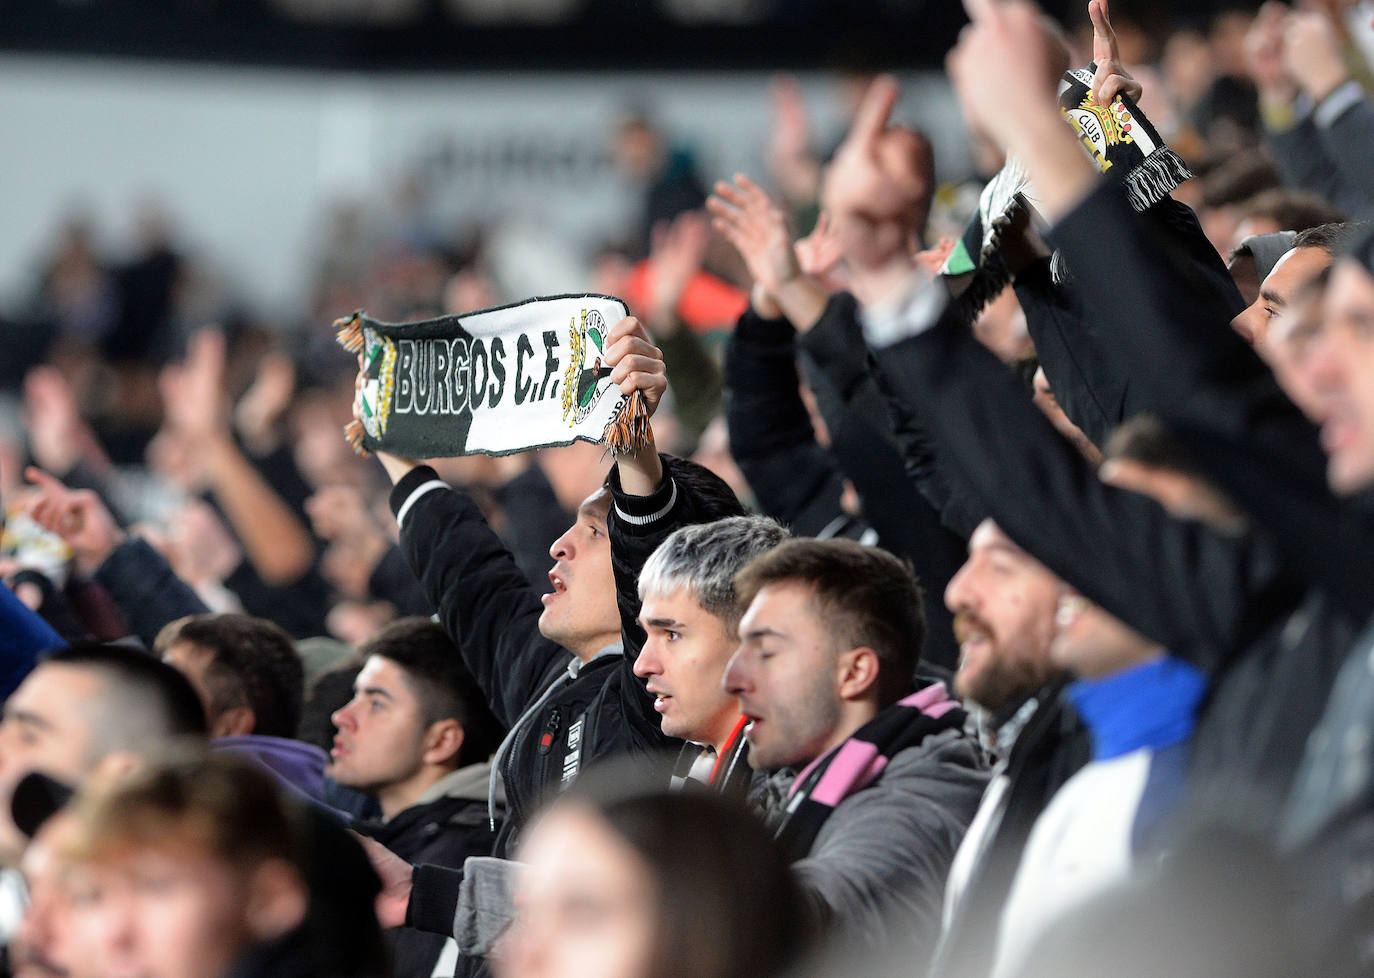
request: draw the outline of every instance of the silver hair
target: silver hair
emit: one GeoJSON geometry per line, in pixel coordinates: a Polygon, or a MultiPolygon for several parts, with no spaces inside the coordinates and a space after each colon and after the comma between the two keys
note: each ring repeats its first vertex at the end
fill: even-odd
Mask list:
{"type": "Polygon", "coordinates": [[[639,593],[642,601],[648,595],[666,595],[687,587],[701,607],[730,627],[737,623],[741,610],[736,607],[735,574],[754,558],[772,549],[789,537],[788,531],[773,519],[760,516],[739,516],[683,527],[671,534],[648,559],[639,576],[639,593]]]}

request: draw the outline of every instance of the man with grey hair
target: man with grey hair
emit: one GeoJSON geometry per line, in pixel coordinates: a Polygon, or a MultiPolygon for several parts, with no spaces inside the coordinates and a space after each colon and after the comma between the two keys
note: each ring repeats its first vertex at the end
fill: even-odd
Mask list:
{"type": "Polygon", "coordinates": [[[670,535],[647,560],[639,578],[640,622],[647,636],[633,668],[636,675],[646,680],[665,734],[687,740],[673,775],[674,787],[694,779],[731,792],[747,788],[751,769],[744,763],[747,747],[737,700],[721,686],[725,667],[738,646],[739,610],[733,576],[753,559],[787,539],[789,533],[771,518],[743,515],[681,528],[670,535]]]}

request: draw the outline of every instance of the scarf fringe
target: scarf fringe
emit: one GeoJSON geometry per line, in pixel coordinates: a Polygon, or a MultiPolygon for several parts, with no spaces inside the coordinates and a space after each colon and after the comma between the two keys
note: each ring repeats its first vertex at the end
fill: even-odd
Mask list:
{"type": "Polygon", "coordinates": [[[986,307],[1002,293],[1013,281],[1013,274],[1001,251],[994,251],[986,256],[957,300],[962,322],[971,328],[986,307]]]}
{"type": "Polygon", "coordinates": [[[1138,165],[1126,173],[1125,182],[1132,207],[1138,212],[1143,212],[1168,196],[1172,190],[1193,176],[1186,164],[1174,151],[1166,147],[1161,147],[1153,152],[1138,165]]]}
{"type": "Polygon", "coordinates": [[[355,419],[344,426],[344,435],[354,453],[361,457],[369,457],[371,453],[364,447],[363,441],[365,434],[365,428],[359,420],[355,419]]]}
{"type": "Polygon", "coordinates": [[[364,347],[364,340],[361,322],[361,313],[356,312],[350,316],[342,317],[333,322],[336,341],[345,349],[352,353],[361,353],[364,347]]]}
{"type": "Polygon", "coordinates": [[[652,443],[652,433],[647,409],[640,391],[635,390],[622,403],[616,415],[607,426],[603,439],[607,451],[616,456],[635,454],[652,443]]]}

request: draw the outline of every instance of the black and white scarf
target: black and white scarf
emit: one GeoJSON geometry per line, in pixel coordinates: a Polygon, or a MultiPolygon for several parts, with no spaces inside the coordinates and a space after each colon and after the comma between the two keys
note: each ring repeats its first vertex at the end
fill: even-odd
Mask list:
{"type": "MultiPolygon", "coordinates": [[[[1132,206],[1140,213],[1155,205],[1192,176],[1183,160],[1167,146],[1154,127],[1131,99],[1119,94],[1109,106],[1097,106],[1091,84],[1097,66],[1092,62],[1085,68],[1072,69],[1063,74],[1058,91],[1059,109],[1100,171],[1124,182],[1132,206]]],[[[989,182],[980,196],[979,206],[941,270],[967,321],[972,322],[1012,281],[1012,272],[1000,252],[1002,235],[1015,221],[1019,210],[1030,210],[1034,195],[1020,161],[1009,157],[1003,169],[989,182]]],[[[1057,254],[1052,262],[1056,282],[1063,282],[1068,275],[1057,254]]]]}
{"type": "Polygon", "coordinates": [[[627,314],[620,299],[596,295],[572,295],[537,299],[471,313],[400,324],[378,322],[361,311],[334,323],[339,344],[361,356],[359,419],[349,424],[346,434],[357,451],[381,450],[409,458],[448,457],[478,453],[501,455],[584,440],[603,443],[613,452],[633,451],[648,442],[648,416],[638,390],[626,397],[610,380],[612,369],[604,360],[608,331],[627,314]]]}

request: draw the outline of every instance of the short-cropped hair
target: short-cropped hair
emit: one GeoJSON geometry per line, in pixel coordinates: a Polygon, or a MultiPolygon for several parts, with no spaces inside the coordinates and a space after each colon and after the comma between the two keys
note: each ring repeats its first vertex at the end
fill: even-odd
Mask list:
{"type": "Polygon", "coordinates": [[[920,587],[909,565],[887,551],[848,540],[794,539],[785,542],[749,563],[736,577],[736,587],[742,610],[747,607],[764,587],[773,584],[798,583],[810,588],[815,594],[819,616],[829,629],[840,651],[865,646],[873,649],[881,662],[878,689],[880,706],[891,705],[911,691],[924,640],[925,626],[920,587]]]}
{"type": "MultiPolygon", "coordinates": [[[[102,679],[98,715],[92,721],[92,745],[101,756],[118,751],[128,751],[141,755],[172,740],[204,737],[207,729],[204,708],[195,690],[180,672],[143,650],[120,645],[80,642],[50,654],[41,663],[88,670],[102,679]]],[[[91,762],[99,761],[99,755],[88,758],[91,762]]]]}
{"type": "Polygon", "coordinates": [[[789,537],[788,531],[773,519],[760,516],[739,516],[680,528],[668,537],[655,551],[644,565],[639,578],[640,599],[653,595],[664,596],[686,588],[703,609],[720,620],[727,633],[733,634],[741,613],[736,594],[735,575],[753,559],[777,546],[789,537]]]}
{"type": "Polygon", "coordinates": [[[358,646],[359,657],[379,656],[399,665],[417,699],[426,725],[447,719],[456,719],[464,729],[464,740],[456,761],[459,766],[483,761],[493,753],[501,740],[502,729],[487,704],[484,694],[464,662],[459,649],[441,625],[424,617],[409,617],[388,624],[358,646]]]}

